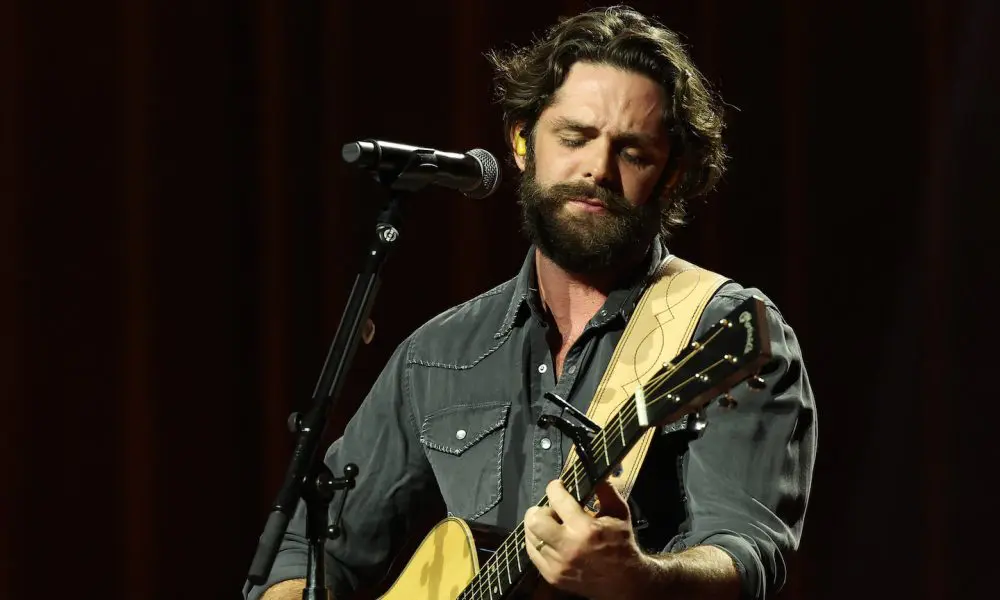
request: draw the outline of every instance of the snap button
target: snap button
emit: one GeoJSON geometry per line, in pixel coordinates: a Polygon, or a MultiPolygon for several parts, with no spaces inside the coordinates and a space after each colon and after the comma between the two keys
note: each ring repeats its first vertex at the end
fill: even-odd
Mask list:
{"type": "Polygon", "coordinates": [[[568,367],[567,372],[570,374],[574,374],[576,370],[576,366],[574,365],[572,365],[568,367]]]}
{"type": "Polygon", "coordinates": [[[538,372],[542,374],[544,374],[547,370],[547,365],[541,363],[538,367],[538,372]]]}
{"type": "Polygon", "coordinates": [[[542,449],[547,450],[551,448],[551,442],[549,438],[542,438],[540,441],[540,445],[542,449]]]}
{"type": "Polygon", "coordinates": [[[460,440],[464,439],[466,437],[467,433],[465,430],[461,429],[456,432],[456,438],[460,440]]]}

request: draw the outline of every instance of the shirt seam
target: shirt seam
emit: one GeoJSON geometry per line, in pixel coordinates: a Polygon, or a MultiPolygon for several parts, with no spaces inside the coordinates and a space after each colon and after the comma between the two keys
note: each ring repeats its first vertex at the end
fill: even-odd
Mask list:
{"type": "Polygon", "coordinates": [[[470,517],[469,520],[474,520],[480,517],[498,505],[502,498],[503,491],[502,470],[502,456],[506,430],[506,426],[499,429],[499,436],[496,453],[497,473],[497,489],[490,502],[485,506],[470,517]]]}
{"type": "Polygon", "coordinates": [[[410,380],[412,375],[412,370],[410,367],[409,358],[413,351],[415,337],[411,337],[408,342],[406,351],[407,363],[404,368],[403,383],[402,393],[409,410],[408,419],[415,435],[419,438],[420,434],[420,430],[417,423],[416,413],[416,405],[412,393],[412,385],[410,380]]]}
{"type": "MultiPolygon", "coordinates": [[[[497,421],[484,427],[476,436],[459,448],[456,448],[437,443],[427,437],[428,429],[431,419],[437,415],[443,412],[440,410],[428,415],[423,421],[419,436],[420,442],[426,447],[455,456],[459,456],[468,449],[499,429],[505,426],[509,415],[510,404],[502,404],[500,407],[500,414],[497,421]]],[[[495,405],[488,408],[493,409],[497,408],[495,405]]]]}
{"type": "MultiPolygon", "coordinates": [[[[413,335],[408,350],[406,360],[407,367],[414,364],[430,367],[448,368],[460,370],[472,368],[503,345],[506,339],[501,339],[506,323],[506,319],[500,324],[500,328],[492,337],[499,340],[496,344],[474,360],[471,364],[455,364],[421,360],[414,358],[414,343],[417,337],[423,334],[424,330],[434,325],[442,316],[458,312],[472,304],[484,299],[498,295],[505,291],[505,288],[516,282],[516,278],[512,278],[466,301],[452,307],[424,323],[413,335]]],[[[506,333],[510,333],[509,327],[506,333]]]]}
{"type": "Polygon", "coordinates": [[[497,343],[488,349],[481,355],[474,359],[471,364],[463,364],[445,363],[433,361],[427,361],[410,357],[408,355],[407,362],[408,365],[419,365],[429,367],[443,368],[455,370],[465,370],[470,369],[476,366],[483,360],[503,346],[509,338],[510,332],[509,330],[497,343]]]}

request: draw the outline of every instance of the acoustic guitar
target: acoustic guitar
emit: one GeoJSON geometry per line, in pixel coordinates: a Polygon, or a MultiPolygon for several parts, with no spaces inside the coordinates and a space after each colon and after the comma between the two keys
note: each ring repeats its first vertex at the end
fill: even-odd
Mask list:
{"type": "MultiPolygon", "coordinates": [[[[649,428],[666,425],[700,409],[748,378],[750,389],[763,389],[763,381],[756,374],[770,358],[770,341],[763,301],[752,297],[743,302],[638,387],[590,441],[590,468],[598,480],[606,478],[649,428]]],[[[551,594],[553,589],[541,579],[526,553],[523,522],[510,532],[470,524],[459,518],[449,517],[439,522],[422,541],[397,578],[380,600],[498,600],[506,598],[537,598],[551,594]]],[[[562,483],[583,507],[594,496],[591,476],[583,460],[570,460],[561,476],[562,483]]],[[[536,506],[546,506],[549,500],[544,496],[536,506]]]]}

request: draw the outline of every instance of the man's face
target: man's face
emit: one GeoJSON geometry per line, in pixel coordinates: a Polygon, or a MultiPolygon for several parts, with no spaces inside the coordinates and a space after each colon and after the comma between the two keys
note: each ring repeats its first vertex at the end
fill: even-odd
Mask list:
{"type": "Polygon", "coordinates": [[[614,267],[645,249],[660,228],[658,198],[653,198],[668,158],[669,145],[662,119],[667,100],[661,86],[646,76],[604,65],[575,62],[551,105],[542,113],[534,127],[534,147],[527,157],[517,157],[518,165],[524,172],[520,188],[523,223],[526,233],[540,250],[563,268],[575,273],[591,273],[614,267]]]}

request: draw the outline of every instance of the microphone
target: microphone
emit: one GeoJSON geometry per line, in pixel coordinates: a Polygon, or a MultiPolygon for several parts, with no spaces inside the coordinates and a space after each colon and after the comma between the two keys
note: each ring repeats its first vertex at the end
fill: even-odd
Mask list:
{"type": "Polygon", "coordinates": [[[477,148],[463,154],[372,139],[368,139],[346,144],[342,147],[342,156],[345,162],[371,172],[378,181],[388,180],[401,189],[415,190],[430,184],[457,190],[473,199],[482,199],[492,194],[497,188],[501,179],[499,164],[496,158],[486,150],[477,148]]]}

